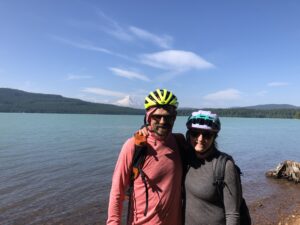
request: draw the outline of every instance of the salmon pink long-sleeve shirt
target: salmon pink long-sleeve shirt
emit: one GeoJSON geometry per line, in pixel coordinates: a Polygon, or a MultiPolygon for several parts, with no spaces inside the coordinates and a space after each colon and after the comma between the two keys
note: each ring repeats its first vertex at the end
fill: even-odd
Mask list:
{"type": "MultiPolygon", "coordinates": [[[[181,185],[182,179],[182,166],[180,156],[179,147],[177,146],[175,137],[171,134],[164,140],[159,140],[155,134],[150,132],[147,141],[148,146],[146,158],[142,168],[145,174],[148,188],[148,211],[145,217],[144,212],[146,204],[146,198],[145,187],[140,175],[134,180],[134,188],[132,196],[131,224],[168,225],[182,225],[181,185]]],[[[107,225],[117,225],[121,224],[122,206],[126,191],[128,187],[130,179],[129,179],[134,151],[134,138],[130,138],[124,144],[120,153],[113,175],[109,203],[107,225]]]]}

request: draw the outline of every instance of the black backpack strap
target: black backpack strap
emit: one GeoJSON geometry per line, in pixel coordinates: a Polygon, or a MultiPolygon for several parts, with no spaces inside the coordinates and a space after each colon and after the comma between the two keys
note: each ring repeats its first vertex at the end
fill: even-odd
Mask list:
{"type": "Polygon", "coordinates": [[[182,188],[181,194],[182,202],[182,224],[184,224],[185,220],[185,209],[186,205],[185,196],[185,185],[184,187],[185,176],[187,172],[188,168],[187,157],[187,143],[185,138],[183,134],[179,133],[174,133],[173,136],[174,134],[179,151],[181,159],[183,172],[181,188],[182,188]]]}
{"type": "Polygon", "coordinates": [[[125,194],[128,198],[128,207],[127,220],[127,224],[131,223],[130,222],[131,210],[131,204],[132,200],[131,198],[133,190],[134,182],[135,179],[140,175],[144,184],[145,188],[146,198],[146,204],[144,212],[144,216],[148,215],[147,214],[148,208],[148,189],[146,181],[146,176],[142,169],[147,153],[147,145],[145,144],[135,144],[134,148],[134,152],[130,174],[129,176],[130,178],[129,186],[125,194]]]}
{"type": "Polygon", "coordinates": [[[218,155],[214,162],[213,160],[214,180],[214,184],[215,186],[216,184],[218,193],[222,200],[223,200],[223,188],[227,185],[224,181],[226,164],[227,160],[231,160],[234,164],[235,169],[238,176],[241,194],[240,196],[241,200],[241,203],[239,211],[240,215],[240,224],[243,225],[251,225],[251,217],[245,200],[242,195],[242,188],[240,176],[242,173],[240,169],[235,163],[233,159],[230,155],[227,154],[222,152],[218,152],[219,156],[218,155]]]}
{"type": "Polygon", "coordinates": [[[140,173],[140,166],[141,168],[143,164],[146,157],[147,146],[141,146],[135,145],[134,148],[134,154],[133,156],[131,169],[130,174],[130,180],[129,187],[126,192],[126,196],[129,197],[131,196],[133,189],[134,180],[137,178],[140,173]]]}
{"type": "Polygon", "coordinates": [[[227,160],[232,160],[232,157],[224,153],[220,152],[218,152],[218,156],[213,162],[213,171],[214,181],[213,185],[217,186],[217,190],[219,195],[223,197],[223,189],[226,185],[226,183],[224,181],[225,176],[225,172],[226,164],[227,160]]]}
{"type": "Polygon", "coordinates": [[[187,143],[183,134],[179,133],[175,133],[173,134],[176,140],[177,145],[179,150],[180,155],[183,166],[183,168],[185,168],[187,164],[187,153],[186,151],[187,147],[187,143]]]}

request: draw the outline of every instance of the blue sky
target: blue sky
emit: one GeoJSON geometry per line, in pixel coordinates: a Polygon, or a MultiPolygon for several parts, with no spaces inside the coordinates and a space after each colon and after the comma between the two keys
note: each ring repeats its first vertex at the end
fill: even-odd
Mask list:
{"type": "Polygon", "coordinates": [[[157,88],[167,88],[174,92],[178,98],[181,107],[221,107],[244,106],[274,103],[300,105],[300,2],[296,0],[288,1],[271,0],[243,1],[230,1],[203,0],[185,1],[157,0],[147,1],[135,0],[122,1],[36,0],[19,1],[15,0],[2,0],[0,6],[0,87],[14,88],[32,92],[57,94],[94,102],[141,106],[145,95],[157,88]]]}

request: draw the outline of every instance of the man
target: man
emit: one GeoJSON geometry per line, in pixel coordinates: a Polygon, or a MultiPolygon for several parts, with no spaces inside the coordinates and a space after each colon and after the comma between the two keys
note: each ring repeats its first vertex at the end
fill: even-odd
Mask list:
{"type": "MultiPolygon", "coordinates": [[[[146,111],[145,120],[150,127],[149,134],[147,137],[147,151],[145,160],[142,166],[142,171],[145,176],[145,182],[140,174],[134,181],[133,190],[129,200],[133,204],[130,204],[128,224],[147,224],[178,225],[182,224],[181,201],[182,167],[180,156],[179,148],[176,143],[176,139],[172,133],[172,129],[176,118],[178,102],[176,96],[166,89],[162,90],[158,89],[150,93],[145,99],[145,107],[146,111]]],[[[135,149],[134,144],[134,138],[130,138],[125,142],[120,153],[113,176],[109,203],[107,224],[121,224],[122,210],[122,204],[125,197],[125,193],[130,183],[130,175],[132,171],[132,161],[135,149]]]]}

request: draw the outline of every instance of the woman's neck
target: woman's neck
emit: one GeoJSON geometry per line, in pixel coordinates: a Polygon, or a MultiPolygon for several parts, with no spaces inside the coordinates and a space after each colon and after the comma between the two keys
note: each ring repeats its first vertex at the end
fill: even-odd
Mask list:
{"type": "Polygon", "coordinates": [[[206,159],[213,155],[215,153],[215,149],[212,145],[212,147],[203,153],[197,152],[195,152],[197,158],[200,159],[206,159]]]}

